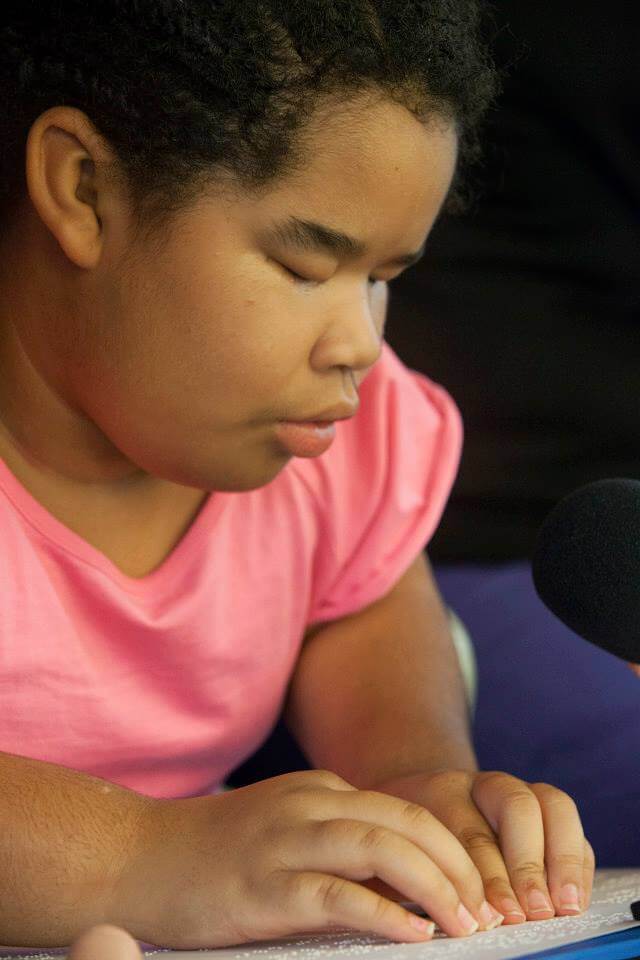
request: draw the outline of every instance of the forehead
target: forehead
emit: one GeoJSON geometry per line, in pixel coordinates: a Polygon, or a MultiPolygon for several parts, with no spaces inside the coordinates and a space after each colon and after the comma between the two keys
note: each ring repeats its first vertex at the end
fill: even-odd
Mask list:
{"type": "Polygon", "coordinates": [[[307,158],[300,171],[278,185],[265,201],[264,215],[304,211],[305,219],[334,224],[350,225],[357,236],[376,235],[383,228],[387,239],[419,248],[449,189],[457,161],[457,137],[454,125],[438,118],[425,126],[408,111],[396,104],[384,101],[357,111],[354,107],[325,109],[317,113],[305,134],[307,158]]]}

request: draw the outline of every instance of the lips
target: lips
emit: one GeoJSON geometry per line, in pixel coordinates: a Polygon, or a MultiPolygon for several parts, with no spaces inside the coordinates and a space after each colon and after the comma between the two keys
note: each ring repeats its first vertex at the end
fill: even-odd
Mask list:
{"type": "Polygon", "coordinates": [[[335,423],[325,423],[317,421],[305,422],[280,421],[277,427],[277,436],[285,450],[293,456],[308,458],[320,456],[328,450],[335,439],[336,433],[335,423]]]}
{"type": "Polygon", "coordinates": [[[288,421],[291,422],[298,423],[304,425],[321,428],[325,428],[332,425],[333,421],[327,420],[310,420],[306,421],[288,421]]]}
{"type": "Polygon", "coordinates": [[[355,406],[343,403],[334,407],[321,412],[319,414],[304,418],[287,420],[287,422],[314,423],[321,423],[326,424],[338,421],[352,419],[357,413],[361,404],[359,403],[355,406]]]}

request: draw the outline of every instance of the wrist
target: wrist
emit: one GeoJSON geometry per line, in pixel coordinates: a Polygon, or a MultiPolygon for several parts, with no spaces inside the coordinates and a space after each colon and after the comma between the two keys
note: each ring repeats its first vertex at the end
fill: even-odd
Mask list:
{"type": "Polygon", "coordinates": [[[416,776],[423,777],[440,771],[449,770],[466,771],[470,773],[477,773],[479,768],[476,756],[470,744],[457,742],[448,748],[440,746],[438,751],[426,751],[421,755],[407,756],[397,755],[384,764],[378,758],[375,771],[369,770],[368,774],[362,777],[361,782],[353,784],[363,789],[378,789],[380,784],[409,781],[416,776]]]}
{"type": "Polygon", "coordinates": [[[159,940],[165,935],[167,922],[171,920],[171,891],[175,888],[171,873],[178,862],[174,846],[184,835],[179,821],[183,814],[182,805],[189,801],[140,797],[143,801],[136,812],[135,828],[132,832],[128,857],[113,888],[106,921],[127,930],[133,937],[144,942],[161,945],[159,940]]]}
{"type": "Polygon", "coordinates": [[[447,766],[428,770],[423,770],[379,782],[372,785],[370,789],[428,807],[432,789],[439,793],[444,786],[446,792],[457,789],[462,782],[469,790],[478,771],[470,768],[447,766]]]}

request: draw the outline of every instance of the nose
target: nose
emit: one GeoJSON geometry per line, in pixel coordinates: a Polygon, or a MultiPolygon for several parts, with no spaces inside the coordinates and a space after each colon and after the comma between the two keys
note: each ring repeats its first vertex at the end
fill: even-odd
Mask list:
{"type": "MultiPolygon", "coordinates": [[[[358,387],[381,356],[385,327],[388,295],[384,289],[381,294],[372,293],[356,302],[350,301],[341,307],[337,325],[340,331],[338,342],[342,344],[344,352],[350,354],[343,364],[355,371],[358,387]]],[[[386,284],[376,285],[385,288],[386,284]]]]}

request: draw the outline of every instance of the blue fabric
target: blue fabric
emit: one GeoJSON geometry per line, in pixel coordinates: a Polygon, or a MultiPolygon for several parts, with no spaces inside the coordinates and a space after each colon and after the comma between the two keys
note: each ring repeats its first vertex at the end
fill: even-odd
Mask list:
{"type": "Polygon", "coordinates": [[[474,726],[474,740],[480,768],[504,770],[530,782],[547,782],[567,792],[577,803],[586,835],[593,846],[598,867],[640,866],[640,681],[622,661],[579,638],[548,611],[536,595],[528,563],[501,565],[439,565],[433,569],[445,602],[453,608],[471,633],[478,663],[478,698],[474,726]]]}
{"type": "Polygon", "coordinates": [[[640,955],[640,927],[635,927],[628,930],[580,942],[580,943],[552,949],[527,955],[526,960],[582,960],[636,960],[640,955]]]}

